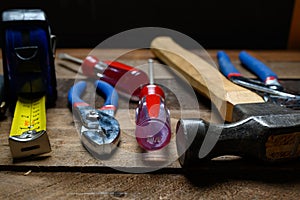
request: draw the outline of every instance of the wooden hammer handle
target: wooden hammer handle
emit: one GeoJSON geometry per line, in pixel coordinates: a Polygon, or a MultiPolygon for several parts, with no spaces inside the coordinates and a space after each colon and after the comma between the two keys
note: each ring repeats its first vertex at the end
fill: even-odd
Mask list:
{"type": "Polygon", "coordinates": [[[213,66],[195,54],[185,49],[175,42],[169,37],[156,37],[151,43],[151,50],[158,58],[166,64],[175,69],[187,79],[194,89],[208,97],[217,108],[223,118],[227,121],[232,121],[232,117],[233,107],[238,104],[249,103],[259,103],[264,102],[260,96],[253,92],[237,85],[231,82],[226,78],[213,66]]]}

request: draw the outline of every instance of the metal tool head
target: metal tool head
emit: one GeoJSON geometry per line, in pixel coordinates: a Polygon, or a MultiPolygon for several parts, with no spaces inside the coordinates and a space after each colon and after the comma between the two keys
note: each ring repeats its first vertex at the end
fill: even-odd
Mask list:
{"type": "Polygon", "coordinates": [[[288,108],[295,110],[300,110],[300,96],[290,97],[284,97],[276,95],[266,94],[264,95],[264,99],[266,102],[270,102],[276,104],[281,105],[288,108]]]}
{"type": "Polygon", "coordinates": [[[86,110],[86,108],[81,110],[81,118],[82,125],[80,130],[80,134],[81,140],[86,149],[91,153],[94,157],[99,158],[103,157],[103,155],[110,155],[118,145],[120,137],[120,126],[117,120],[112,116],[102,111],[91,108],[86,110]]]}
{"type": "Polygon", "coordinates": [[[12,155],[13,158],[16,159],[37,155],[38,155],[51,152],[51,148],[47,133],[46,131],[41,131],[37,132],[33,130],[29,131],[25,131],[22,135],[18,136],[13,136],[9,137],[9,144],[11,148],[10,148],[12,155]]]}
{"type": "Polygon", "coordinates": [[[177,124],[176,131],[177,136],[176,139],[178,153],[180,156],[179,161],[182,166],[187,167],[194,165],[195,163],[207,161],[213,158],[225,155],[231,155],[251,157],[270,162],[278,162],[299,159],[300,155],[300,112],[269,103],[257,103],[255,104],[244,104],[236,105],[234,109],[233,123],[227,124],[213,124],[200,119],[180,119],[177,124]]]}
{"type": "Polygon", "coordinates": [[[300,95],[293,94],[282,91],[275,89],[273,89],[258,81],[247,78],[240,76],[234,76],[230,78],[230,80],[238,85],[245,87],[249,89],[253,90],[262,96],[266,102],[270,102],[275,104],[289,108],[296,109],[300,109],[300,95]]]}

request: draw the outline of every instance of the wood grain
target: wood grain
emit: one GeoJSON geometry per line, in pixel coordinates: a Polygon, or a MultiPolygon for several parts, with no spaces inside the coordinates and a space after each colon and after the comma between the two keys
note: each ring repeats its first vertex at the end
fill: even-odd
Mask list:
{"type": "Polygon", "coordinates": [[[263,102],[262,98],[255,93],[242,87],[238,86],[227,79],[214,67],[203,59],[189,51],[183,48],[169,37],[157,37],[152,41],[151,45],[151,49],[157,57],[165,63],[174,68],[178,70],[185,77],[196,90],[204,95],[209,98],[214,104],[217,108],[224,119],[230,122],[232,118],[233,107],[238,104],[249,103],[256,103],[263,102]]]}
{"type": "Polygon", "coordinates": [[[121,174],[85,173],[39,172],[39,173],[32,171],[27,175],[23,172],[2,172],[0,175],[0,198],[5,199],[92,199],[186,199],[281,199],[298,200],[300,195],[300,184],[297,180],[298,176],[293,178],[291,174],[283,178],[279,176],[272,177],[271,174],[253,177],[245,180],[238,178],[223,177],[216,174],[202,174],[194,175],[194,179],[198,179],[198,181],[191,181],[182,175],[172,174],[121,174]]]}
{"type": "MultiPolygon", "coordinates": [[[[142,64],[146,64],[148,58],[156,58],[151,51],[147,50],[134,50],[126,49],[122,50],[116,49],[100,49],[96,50],[90,49],[56,49],[56,57],[55,61],[56,65],[56,74],[58,79],[63,78],[75,78],[80,67],[79,65],[73,63],[58,59],[58,53],[68,53],[73,56],[83,59],[88,55],[92,53],[96,56],[101,60],[107,60],[114,59],[132,66],[138,66],[142,64]]],[[[277,73],[280,79],[297,79],[300,75],[300,70],[298,66],[298,62],[300,62],[300,51],[292,50],[250,50],[248,51],[259,59],[263,59],[268,66],[276,73],[277,73]]],[[[243,67],[242,67],[238,58],[239,50],[226,50],[227,53],[232,61],[243,75],[250,78],[258,78],[243,67]]],[[[213,62],[217,63],[216,54],[218,50],[213,50],[207,49],[207,50],[213,62]]],[[[201,51],[191,49],[191,51],[197,55],[201,55],[201,51]]],[[[3,70],[1,66],[0,70],[0,74],[3,74],[3,70]]],[[[159,76],[165,74],[161,73],[155,73],[159,76]]],[[[2,59],[0,59],[0,64],[2,67],[2,59]]],[[[2,58],[2,52],[0,56],[2,58]]]]}

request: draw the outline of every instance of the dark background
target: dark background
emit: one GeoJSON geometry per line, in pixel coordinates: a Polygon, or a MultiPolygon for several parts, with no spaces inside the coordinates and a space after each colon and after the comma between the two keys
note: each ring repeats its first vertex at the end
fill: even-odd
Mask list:
{"type": "Polygon", "coordinates": [[[123,31],[135,28],[146,27],[161,27],[175,30],[187,35],[201,44],[204,48],[211,49],[225,48],[230,49],[286,49],[293,8],[294,0],[226,0],[188,1],[184,0],[178,1],[165,1],[161,0],[141,1],[91,0],[1,0],[0,7],[0,11],[11,8],[38,8],[43,9],[48,17],[53,33],[57,36],[58,40],[57,46],[68,48],[74,47],[78,48],[82,47],[93,48],[104,40],[123,31]]]}

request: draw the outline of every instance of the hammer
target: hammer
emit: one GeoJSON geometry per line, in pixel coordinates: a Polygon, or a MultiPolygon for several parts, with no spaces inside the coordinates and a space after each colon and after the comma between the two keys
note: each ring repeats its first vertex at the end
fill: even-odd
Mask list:
{"type": "Polygon", "coordinates": [[[187,79],[194,89],[210,99],[226,123],[222,124],[211,123],[201,119],[190,118],[178,120],[176,128],[176,138],[177,152],[179,156],[179,161],[182,167],[190,167],[196,163],[211,159],[219,156],[228,155],[234,155],[253,158],[271,163],[284,161],[298,159],[300,155],[300,112],[273,104],[267,103],[257,94],[245,88],[232,83],[221,74],[218,69],[208,62],[192,52],[182,47],[169,37],[162,36],[154,38],[151,44],[151,49],[157,58],[176,70],[187,79]]]}

